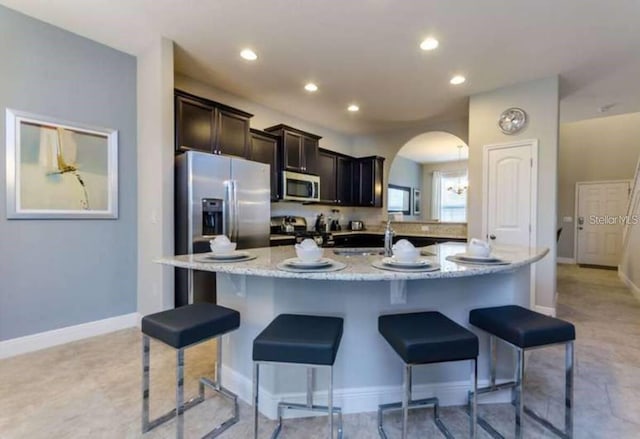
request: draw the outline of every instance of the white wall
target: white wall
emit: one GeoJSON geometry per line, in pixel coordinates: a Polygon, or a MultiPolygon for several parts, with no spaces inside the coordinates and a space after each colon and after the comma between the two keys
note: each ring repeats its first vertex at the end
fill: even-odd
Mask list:
{"type": "Polygon", "coordinates": [[[558,166],[559,170],[558,192],[559,196],[559,207],[558,220],[563,229],[558,246],[558,257],[574,258],[574,237],[575,217],[572,223],[561,223],[563,216],[575,216],[575,183],[585,181],[632,179],[634,176],[635,166],[640,156],[640,113],[625,114],[562,124],[560,126],[558,166]]]}
{"type": "Polygon", "coordinates": [[[469,116],[469,199],[468,225],[470,237],[480,237],[482,230],[482,166],[483,149],[485,145],[511,142],[524,139],[537,139],[539,143],[538,159],[537,246],[550,248],[550,254],[536,264],[536,306],[548,308],[555,308],[556,274],[555,259],[556,247],[557,189],[558,124],[559,80],[556,76],[547,78],[531,81],[471,96],[469,116]],[[521,107],[528,113],[528,124],[524,130],[515,135],[505,135],[498,129],[497,122],[500,113],[510,107],[521,107]]]}
{"type": "Polygon", "coordinates": [[[138,220],[138,312],[143,315],[174,307],[174,269],[154,263],[153,260],[161,256],[174,254],[174,199],[173,195],[174,153],[173,54],[173,44],[170,40],[159,38],[143,53],[138,56],[138,167],[139,177],[137,190],[140,195],[138,202],[139,215],[138,220]]]}

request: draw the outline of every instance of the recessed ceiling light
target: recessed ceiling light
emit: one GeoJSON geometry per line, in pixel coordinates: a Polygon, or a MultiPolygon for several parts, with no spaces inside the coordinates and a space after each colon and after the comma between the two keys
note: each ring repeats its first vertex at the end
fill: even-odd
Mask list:
{"type": "Polygon", "coordinates": [[[305,90],[309,91],[310,92],[314,92],[318,90],[318,86],[314,83],[310,83],[312,82],[308,83],[304,86],[305,90]]]}
{"type": "Polygon", "coordinates": [[[257,59],[257,55],[253,50],[249,49],[245,49],[240,52],[240,56],[244,59],[247,60],[252,61],[257,59]]]}
{"type": "Polygon", "coordinates": [[[352,104],[348,106],[347,110],[351,112],[355,112],[359,111],[359,106],[354,104],[352,104]]]}
{"type": "Polygon", "coordinates": [[[457,76],[452,77],[450,81],[450,83],[454,85],[458,85],[463,83],[467,80],[466,79],[464,76],[460,75],[455,75],[457,76]]]}
{"type": "Polygon", "coordinates": [[[437,48],[439,44],[438,40],[432,37],[427,38],[421,42],[420,47],[422,50],[427,51],[433,50],[437,48]]]}

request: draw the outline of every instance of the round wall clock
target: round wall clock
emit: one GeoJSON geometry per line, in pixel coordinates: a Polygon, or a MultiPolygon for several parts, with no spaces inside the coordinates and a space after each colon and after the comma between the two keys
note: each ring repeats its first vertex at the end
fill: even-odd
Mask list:
{"type": "Polygon", "coordinates": [[[527,120],[527,116],[525,111],[519,108],[512,107],[505,110],[499,117],[498,124],[502,132],[509,135],[514,134],[518,132],[523,129],[526,124],[527,120]]]}

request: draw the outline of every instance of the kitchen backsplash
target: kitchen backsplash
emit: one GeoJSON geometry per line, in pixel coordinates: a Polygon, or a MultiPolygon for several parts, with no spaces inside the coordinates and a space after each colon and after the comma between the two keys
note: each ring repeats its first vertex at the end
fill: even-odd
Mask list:
{"type": "MultiPolygon", "coordinates": [[[[421,234],[433,236],[454,237],[467,238],[467,223],[455,223],[425,222],[404,222],[392,221],[392,227],[397,234],[407,233],[408,234],[421,234]]],[[[379,224],[380,229],[384,229],[385,225],[385,221],[381,221],[379,224]]]]}
{"type": "MultiPolygon", "coordinates": [[[[346,229],[350,220],[360,220],[364,222],[366,230],[375,231],[383,231],[387,216],[383,209],[357,207],[349,207],[327,206],[312,204],[307,205],[293,202],[278,202],[271,204],[271,216],[301,216],[305,218],[309,229],[313,228],[317,215],[321,213],[334,219],[337,214],[342,228],[346,229]],[[340,212],[332,214],[331,210],[337,208],[340,212]]],[[[397,233],[413,233],[426,235],[467,238],[467,223],[412,222],[404,222],[392,221],[392,226],[397,233]],[[427,226],[429,230],[422,230],[427,226]]]]}
{"type": "Polygon", "coordinates": [[[375,226],[384,220],[382,209],[359,207],[352,207],[330,206],[311,204],[305,205],[300,203],[290,202],[279,202],[275,203],[271,203],[271,216],[300,216],[305,218],[309,229],[313,228],[317,215],[323,213],[326,218],[330,216],[333,220],[337,214],[340,223],[343,229],[347,228],[349,221],[354,220],[362,220],[366,226],[375,226]],[[332,213],[332,209],[336,209],[340,212],[332,213]]]}

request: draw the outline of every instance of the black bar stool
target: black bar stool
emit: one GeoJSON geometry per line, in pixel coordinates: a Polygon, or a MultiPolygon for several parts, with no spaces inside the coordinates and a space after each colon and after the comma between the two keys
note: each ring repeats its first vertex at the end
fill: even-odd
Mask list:
{"type": "MultiPolygon", "coordinates": [[[[523,412],[560,437],[565,438],[573,438],[573,375],[575,328],[573,324],[562,320],[544,315],[516,305],[476,309],[470,311],[469,320],[471,324],[489,333],[490,337],[490,386],[476,390],[478,395],[509,388],[513,389],[513,402],[515,406],[515,438],[522,438],[522,422],[523,412]],[[559,344],[565,344],[565,430],[561,430],[523,404],[524,353],[527,350],[546,347],[559,344]],[[502,341],[516,350],[516,380],[496,385],[496,365],[497,359],[496,338],[502,341]]],[[[478,417],[478,423],[495,438],[503,438],[484,418],[478,417]]]]}
{"type": "Polygon", "coordinates": [[[338,428],[338,438],[342,438],[342,413],[340,408],[333,405],[333,367],[343,332],[343,318],[301,315],[282,314],[277,317],[253,340],[253,356],[254,366],[253,379],[254,439],[258,439],[258,404],[259,382],[259,368],[261,364],[295,364],[307,367],[307,383],[306,404],[282,402],[278,403],[278,424],[271,437],[275,439],[279,434],[282,428],[282,413],[284,409],[328,412],[329,438],[333,438],[333,414],[337,413],[339,417],[338,428]],[[328,368],[329,378],[328,406],[313,405],[313,372],[315,368],[328,368]]]}
{"type": "Polygon", "coordinates": [[[411,400],[412,366],[464,360],[471,360],[471,384],[472,392],[470,420],[470,437],[476,438],[476,409],[475,396],[477,385],[477,359],[479,348],[478,337],[474,334],[437,311],[387,315],[380,316],[378,321],[379,331],[404,362],[403,385],[403,398],[402,402],[379,405],[378,414],[378,428],[381,438],[387,439],[383,426],[383,415],[385,411],[403,409],[402,426],[402,438],[406,439],[408,434],[408,410],[434,405],[434,422],[445,437],[454,438],[439,417],[439,401],[436,397],[419,400],[411,400]]]}
{"type": "Polygon", "coordinates": [[[204,438],[211,438],[219,435],[239,420],[237,396],[221,386],[221,336],[238,328],[240,324],[240,314],[234,310],[208,303],[198,303],[145,316],[142,320],[141,328],[143,335],[143,362],[143,383],[142,432],[144,433],[177,416],[176,438],[182,439],[184,428],[184,411],[204,401],[204,385],[232,402],[234,407],[233,417],[227,420],[205,435],[204,438]],[[149,403],[150,337],[160,341],[176,349],[176,408],[153,420],[149,421],[149,403]],[[183,376],[184,372],[184,349],[210,339],[217,336],[217,359],[215,371],[216,381],[214,382],[205,377],[200,378],[198,396],[184,402],[183,376]]]}

